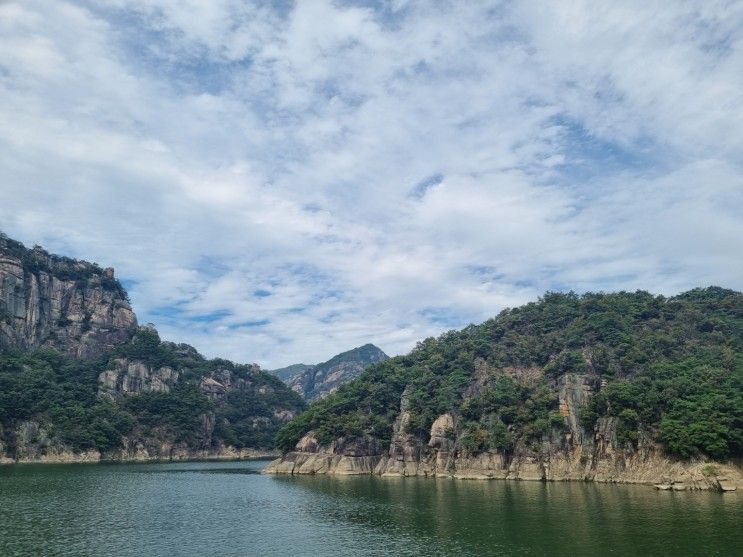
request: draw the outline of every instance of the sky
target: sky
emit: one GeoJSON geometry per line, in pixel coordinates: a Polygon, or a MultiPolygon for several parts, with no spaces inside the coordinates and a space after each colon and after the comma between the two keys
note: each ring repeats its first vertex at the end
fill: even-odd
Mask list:
{"type": "Polygon", "coordinates": [[[243,0],[0,1],[0,230],[28,245],[40,244],[51,251],[115,267],[141,323],[155,323],[163,338],[192,344],[205,354],[273,367],[322,361],[339,352],[371,341],[390,354],[406,353],[421,339],[483,320],[552,291],[646,290],[666,296],[707,284],[743,290],[743,3],[736,1],[583,1],[535,2],[355,1],[251,2],[243,0]]]}

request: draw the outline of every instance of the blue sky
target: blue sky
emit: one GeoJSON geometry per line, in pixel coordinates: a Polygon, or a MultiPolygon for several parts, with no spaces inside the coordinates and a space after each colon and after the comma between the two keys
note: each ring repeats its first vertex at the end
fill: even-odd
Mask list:
{"type": "Polygon", "coordinates": [[[0,1],[0,229],[22,241],[115,267],[129,289],[141,322],[155,322],[164,337],[191,343],[206,354],[273,366],[320,361],[351,347],[372,341],[391,354],[407,352],[419,339],[490,317],[502,309],[532,300],[547,290],[645,290],[666,295],[709,283],[743,289],[743,7],[740,2],[419,2],[415,1],[266,3],[229,0],[0,1]]]}

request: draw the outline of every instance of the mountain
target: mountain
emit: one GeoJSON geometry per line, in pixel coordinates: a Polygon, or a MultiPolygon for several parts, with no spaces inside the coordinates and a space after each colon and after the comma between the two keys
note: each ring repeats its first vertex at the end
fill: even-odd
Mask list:
{"type": "Polygon", "coordinates": [[[368,366],[387,360],[388,356],[380,349],[372,344],[367,344],[337,355],[325,362],[312,366],[298,364],[270,372],[278,376],[282,374],[282,380],[306,400],[311,401],[317,400],[325,397],[336,390],[339,386],[359,377],[368,366]],[[290,375],[290,370],[296,370],[296,373],[290,375]]]}
{"type": "Polygon", "coordinates": [[[306,407],[303,399],[280,381],[255,365],[243,365],[220,359],[207,360],[191,346],[162,341],[153,326],[139,327],[122,285],[114,278],[114,271],[90,263],[52,255],[37,246],[29,250],[16,241],[0,235],[0,461],[39,461],[117,459],[165,459],[203,457],[239,457],[272,450],[277,429],[306,407]]]}
{"type": "Polygon", "coordinates": [[[730,462],[743,456],[743,294],[712,286],[668,298],[644,292],[584,295],[549,293],[537,302],[503,312],[492,320],[420,342],[410,354],[390,359],[366,369],[361,376],[315,404],[280,430],[276,440],[284,455],[268,467],[266,472],[404,475],[653,483],[664,489],[732,489],[743,484],[741,470],[730,462]]]}
{"type": "Polygon", "coordinates": [[[277,369],[271,370],[267,370],[267,372],[277,377],[286,383],[287,383],[296,376],[315,366],[300,363],[277,369]]]}

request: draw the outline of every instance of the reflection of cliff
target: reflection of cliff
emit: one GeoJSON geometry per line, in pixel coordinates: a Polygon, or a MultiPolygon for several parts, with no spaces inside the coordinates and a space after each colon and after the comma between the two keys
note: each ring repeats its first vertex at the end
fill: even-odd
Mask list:
{"type": "Polygon", "coordinates": [[[394,532],[396,538],[405,539],[418,554],[435,555],[510,555],[519,554],[558,555],[595,554],[642,555],[686,554],[690,538],[696,547],[702,547],[703,540],[715,547],[717,534],[710,529],[710,521],[719,521],[720,531],[737,531],[738,497],[722,497],[713,493],[678,494],[673,497],[661,496],[653,490],[641,486],[623,485],[606,486],[582,482],[475,482],[433,481],[418,477],[328,476],[279,476],[275,480],[295,488],[301,488],[323,506],[322,516],[333,525],[351,522],[364,532],[394,532]],[[679,531],[678,524],[684,524],[684,531],[679,531]]]}

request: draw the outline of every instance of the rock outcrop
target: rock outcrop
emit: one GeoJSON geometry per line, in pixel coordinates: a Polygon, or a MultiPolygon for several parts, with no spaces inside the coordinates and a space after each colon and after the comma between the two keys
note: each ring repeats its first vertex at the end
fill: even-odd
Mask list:
{"type": "Polygon", "coordinates": [[[388,356],[380,349],[372,344],[367,344],[337,355],[325,362],[312,366],[298,364],[269,372],[279,377],[295,391],[308,401],[318,400],[327,396],[336,390],[339,386],[355,379],[370,365],[387,360],[388,356]],[[286,377],[289,370],[298,370],[294,375],[286,377]]]}
{"type": "Polygon", "coordinates": [[[28,250],[21,244],[0,235],[0,349],[26,349],[42,347],[51,347],[75,356],[86,357],[94,355],[129,339],[138,325],[123,288],[114,277],[114,269],[102,269],[95,264],[51,255],[39,247],[28,250]]]}
{"type": "MultiPolygon", "coordinates": [[[[732,491],[743,490],[743,471],[733,463],[714,463],[707,460],[678,461],[665,456],[661,447],[642,439],[637,447],[622,445],[617,441],[617,419],[600,417],[593,429],[585,430],[578,412],[601,387],[601,380],[594,374],[564,374],[556,380],[554,387],[559,395],[559,408],[567,426],[558,432],[554,429],[544,436],[538,446],[518,442],[511,451],[470,453],[462,447],[458,418],[454,413],[444,413],[433,422],[427,439],[422,439],[407,432],[410,419],[405,392],[402,397],[400,411],[394,425],[392,440],[385,450],[373,439],[340,439],[326,447],[320,446],[313,431],[304,436],[292,451],[275,460],[265,469],[265,473],[290,474],[327,474],[334,475],[369,474],[395,476],[447,477],[461,479],[495,479],[551,481],[592,481],[606,483],[630,483],[654,485],[659,489],[732,491]]],[[[509,373],[527,381],[535,374],[533,369],[487,371],[479,369],[468,392],[472,393],[482,386],[485,373],[509,373]]]]}
{"type": "Polygon", "coordinates": [[[560,480],[639,483],[676,491],[700,489],[737,490],[742,482],[740,409],[743,405],[740,380],[743,337],[740,333],[743,293],[711,285],[666,298],[641,291],[610,293],[548,293],[535,302],[504,310],[488,321],[420,341],[410,353],[368,368],[361,376],[281,429],[276,442],[285,455],[266,469],[270,473],[345,473],[371,469],[377,475],[552,481],[560,480]],[[311,432],[318,443],[309,443],[305,436],[311,432]]]}
{"type": "Polygon", "coordinates": [[[112,361],[112,367],[100,373],[99,378],[99,396],[107,397],[112,399],[118,396],[144,393],[149,392],[170,392],[171,388],[177,383],[180,373],[167,365],[154,369],[142,361],[131,361],[126,358],[117,358],[112,361]]]}
{"type": "Polygon", "coordinates": [[[297,451],[289,453],[274,461],[263,471],[267,473],[304,474],[361,475],[373,474],[381,459],[380,448],[377,441],[372,438],[365,438],[350,440],[340,439],[334,442],[330,447],[324,448],[320,446],[312,431],[301,439],[297,445],[297,451]]]}
{"type": "MultiPolygon", "coordinates": [[[[122,396],[152,392],[167,393],[178,384],[182,372],[170,366],[153,366],[139,360],[131,360],[127,358],[113,358],[108,369],[99,374],[99,396],[113,399],[122,396]]],[[[245,366],[240,375],[225,367],[217,367],[201,377],[198,383],[199,389],[212,401],[221,403],[231,391],[250,391],[255,383],[250,377],[251,373],[255,375],[262,373],[258,365],[245,366]]],[[[256,388],[257,394],[268,395],[274,390],[268,385],[261,385],[256,388]]],[[[282,422],[290,419],[295,413],[283,411],[282,422]]]]}

